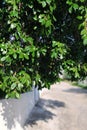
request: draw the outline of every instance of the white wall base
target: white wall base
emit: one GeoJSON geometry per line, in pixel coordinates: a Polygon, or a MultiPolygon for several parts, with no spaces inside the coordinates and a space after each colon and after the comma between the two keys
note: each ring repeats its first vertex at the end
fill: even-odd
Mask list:
{"type": "Polygon", "coordinates": [[[29,119],[29,114],[31,113],[32,109],[36,103],[39,99],[39,93],[37,89],[35,88],[33,88],[33,90],[27,93],[22,94],[20,98],[21,99],[6,99],[0,100],[0,130],[23,130],[23,127],[27,119],[28,117],[29,119]]]}

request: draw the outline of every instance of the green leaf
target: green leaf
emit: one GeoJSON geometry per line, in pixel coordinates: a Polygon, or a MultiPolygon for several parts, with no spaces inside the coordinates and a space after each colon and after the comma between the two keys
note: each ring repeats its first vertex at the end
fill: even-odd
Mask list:
{"type": "Polygon", "coordinates": [[[4,56],[6,57],[2,57],[1,60],[2,62],[6,60],[8,56],[4,56]]]}
{"type": "Polygon", "coordinates": [[[23,88],[23,84],[22,83],[18,83],[18,90],[21,90],[23,88]]]}
{"type": "Polygon", "coordinates": [[[25,59],[27,59],[28,61],[29,57],[27,54],[26,54],[24,54],[25,59]]]}
{"type": "Polygon", "coordinates": [[[57,58],[58,56],[58,55],[55,51],[54,49],[51,55],[51,58],[57,58]]]}
{"type": "Polygon", "coordinates": [[[14,29],[16,26],[16,24],[12,23],[11,25],[11,29],[14,29]]]}
{"type": "Polygon", "coordinates": [[[32,37],[28,37],[27,40],[31,43],[33,43],[33,38],[32,37]]]}
{"type": "Polygon", "coordinates": [[[87,38],[86,38],[83,40],[83,44],[86,45],[87,45],[87,38]]]}
{"type": "Polygon", "coordinates": [[[22,53],[19,54],[19,59],[24,59],[24,54],[22,53]]]}
{"type": "Polygon", "coordinates": [[[20,95],[17,91],[16,94],[16,98],[20,98],[20,95]]]}
{"type": "Polygon", "coordinates": [[[81,16],[77,16],[77,19],[82,20],[83,17],[81,16]]]}
{"type": "Polygon", "coordinates": [[[51,1],[52,0],[46,0],[46,1],[50,6],[51,1]]]}
{"type": "Polygon", "coordinates": [[[9,94],[6,94],[5,98],[8,99],[9,98],[9,94]]]}
{"type": "Polygon", "coordinates": [[[46,24],[46,28],[47,27],[51,26],[52,22],[51,24],[51,20],[47,20],[46,24]]]}
{"type": "Polygon", "coordinates": [[[42,1],[42,6],[45,7],[46,7],[46,2],[44,1],[42,1]]]}
{"type": "Polygon", "coordinates": [[[85,2],[85,0],[80,0],[81,2],[85,2]]]}
{"type": "Polygon", "coordinates": [[[79,8],[78,4],[74,3],[73,6],[74,10],[77,10],[79,8]]]}
{"type": "Polygon", "coordinates": [[[69,9],[69,13],[72,13],[73,7],[72,9],[72,5],[69,9]]]}
{"type": "Polygon", "coordinates": [[[13,55],[14,59],[18,58],[17,57],[17,54],[15,52],[13,55]]]}
{"type": "Polygon", "coordinates": [[[13,83],[11,86],[11,90],[15,89],[16,87],[16,83],[13,83]]]}

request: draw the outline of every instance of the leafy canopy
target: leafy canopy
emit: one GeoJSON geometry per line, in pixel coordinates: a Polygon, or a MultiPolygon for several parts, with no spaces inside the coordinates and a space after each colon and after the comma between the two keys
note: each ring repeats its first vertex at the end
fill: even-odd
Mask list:
{"type": "Polygon", "coordinates": [[[83,77],[87,75],[87,18],[87,5],[86,0],[67,0],[66,2],[63,0],[25,0],[0,0],[0,89],[4,94],[5,98],[14,97],[19,98],[20,94],[31,90],[33,85],[38,86],[40,90],[45,87],[49,88],[51,84],[59,80],[59,76],[63,68],[68,72],[73,79],[77,79],[83,77]]]}

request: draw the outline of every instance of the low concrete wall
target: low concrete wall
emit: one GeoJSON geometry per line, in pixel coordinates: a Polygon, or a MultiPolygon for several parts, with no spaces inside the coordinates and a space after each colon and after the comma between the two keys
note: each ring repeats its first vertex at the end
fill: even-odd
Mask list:
{"type": "Polygon", "coordinates": [[[37,89],[38,88],[33,88],[33,90],[27,93],[22,94],[20,98],[21,99],[6,99],[0,100],[0,130],[23,130],[23,127],[27,119],[28,117],[29,119],[29,114],[31,113],[32,109],[38,100],[39,98],[39,93],[37,89]]]}

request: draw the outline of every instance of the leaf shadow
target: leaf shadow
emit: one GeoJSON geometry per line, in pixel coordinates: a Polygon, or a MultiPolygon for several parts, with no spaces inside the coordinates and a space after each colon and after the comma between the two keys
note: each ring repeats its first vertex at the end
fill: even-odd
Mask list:
{"type": "Polygon", "coordinates": [[[64,92],[66,92],[78,94],[87,94],[87,89],[79,88],[80,87],[76,88],[78,87],[74,87],[67,90],[64,90],[64,92]]]}
{"type": "Polygon", "coordinates": [[[65,107],[65,103],[57,100],[46,99],[42,99],[42,97],[38,102],[33,109],[31,114],[30,115],[28,120],[26,121],[25,126],[27,127],[29,124],[32,128],[34,126],[32,125],[37,125],[37,123],[40,119],[40,121],[48,122],[49,119],[53,120],[52,119],[57,115],[51,110],[56,109],[62,107],[64,108],[65,107]]]}

